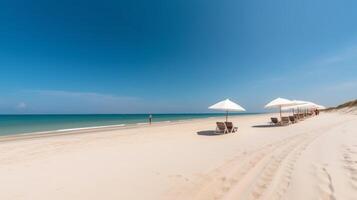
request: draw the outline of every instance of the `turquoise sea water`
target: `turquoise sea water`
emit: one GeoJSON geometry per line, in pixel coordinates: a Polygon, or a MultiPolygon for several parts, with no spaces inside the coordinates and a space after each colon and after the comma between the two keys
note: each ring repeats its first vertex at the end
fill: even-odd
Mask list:
{"type": "MultiPolygon", "coordinates": [[[[39,132],[60,130],[102,126],[121,125],[126,125],[142,123],[147,123],[149,114],[99,114],[101,115],[94,114],[92,115],[0,115],[0,136],[24,133],[39,132]]],[[[217,117],[221,116],[224,120],[224,114],[211,113],[209,114],[153,114],[153,122],[173,121],[213,117],[217,117]]],[[[229,115],[248,115],[253,113],[233,113],[229,115]]]]}

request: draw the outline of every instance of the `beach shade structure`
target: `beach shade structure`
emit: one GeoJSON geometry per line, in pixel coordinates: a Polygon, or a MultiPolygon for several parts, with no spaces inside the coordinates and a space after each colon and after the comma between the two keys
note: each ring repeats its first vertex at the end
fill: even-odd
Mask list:
{"type": "Polygon", "coordinates": [[[209,109],[225,111],[226,113],[226,120],[228,123],[228,112],[245,111],[246,111],[245,109],[236,103],[228,99],[221,101],[209,107],[209,109]]]}
{"type": "Polygon", "coordinates": [[[318,105],[312,102],[308,102],[308,101],[304,104],[298,106],[301,108],[310,109],[317,108],[318,105]]]}
{"type": "MultiPolygon", "coordinates": [[[[294,100],[292,101],[296,104],[292,107],[296,107],[292,109],[294,110],[292,111],[297,110],[298,114],[299,112],[299,110],[303,107],[305,106],[303,105],[306,105],[310,103],[311,102],[299,100],[294,100]]],[[[283,108],[285,108],[284,106],[283,108]]]]}
{"type": "Polygon", "coordinates": [[[318,110],[325,109],[325,107],[312,102],[306,101],[306,103],[301,105],[297,105],[298,108],[301,109],[305,110],[305,112],[306,112],[317,109],[318,110]]]}
{"type": "Polygon", "coordinates": [[[284,111],[289,110],[293,110],[297,109],[304,108],[310,104],[311,102],[299,100],[292,100],[292,101],[294,104],[295,105],[287,106],[282,107],[283,112],[284,111]]]}
{"type": "Polygon", "coordinates": [[[311,102],[299,100],[294,100],[292,101],[296,104],[294,105],[297,106],[303,105],[311,102]]]}
{"type": "Polygon", "coordinates": [[[327,108],[323,106],[312,102],[308,102],[306,106],[306,107],[311,109],[315,109],[322,110],[320,109],[325,109],[327,108]]]}
{"type": "Polygon", "coordinates": [[[326,107],[318,104],[312,103],[314,102],[310,102],[307,104],[307,108],[312,109],[322,110],[326,109],[326,107]]]}
{"type": "Polygon", "coordinates": [[[275,99],[270,102],[266,105],[265,104],[265,108],[279,108],[280,115],[280,119],[282,116],[282,108],[284,107],[293,106],[297,105],[297,103],[287,99],[283,98],[278,98],[276,99],[275,99]]]}

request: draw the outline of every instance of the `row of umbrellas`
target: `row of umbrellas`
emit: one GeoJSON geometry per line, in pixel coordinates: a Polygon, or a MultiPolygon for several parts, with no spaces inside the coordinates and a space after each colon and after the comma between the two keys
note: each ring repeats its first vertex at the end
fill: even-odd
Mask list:
{"type": "Polygon", "coordinates": [[[265,105],[265,108],[279,108],[280,114],[280,118],[282,115],[282,110],[286,110],[305,109],[316,109],[320,110],[322,109],[326,109],[324,106],[316,104],[312,102],[299,100],[290,100],[282,98],[278,98],[265,105]]]}
{"type": "MultiPolygon", "coordinates": [[[[280,116],[281,118],[282,114],[282,110],[286,110],[305,109],[325,109],[325,107],[314,103],[313,102],[297,100],[290,100],[283,98],[277,98],[265,105],[265,108],[279,108],[280,116]]],[[[243,107],[227,98],[226,100],[221,101],[209,107],[209,109],[225,111],[226,113],[226,121],[228,121],[228,112],[233,111],[233,112],[238,111],[246,111],[243,107]]]]}

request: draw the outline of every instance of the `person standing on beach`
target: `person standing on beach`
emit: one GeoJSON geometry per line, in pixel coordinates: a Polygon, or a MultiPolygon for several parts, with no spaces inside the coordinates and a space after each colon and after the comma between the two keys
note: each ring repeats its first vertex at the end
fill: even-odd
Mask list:
{"type": "Polygon", "coordinates": [[[149,118],[149,123],[151,126],[152,120],[152,115],[150,113],[149,118]]]}

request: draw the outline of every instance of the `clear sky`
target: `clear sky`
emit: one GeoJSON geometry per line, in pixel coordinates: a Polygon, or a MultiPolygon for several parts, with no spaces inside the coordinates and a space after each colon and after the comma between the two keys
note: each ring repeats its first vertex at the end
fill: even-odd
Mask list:
{"type": "Polygon", "coordinates": [[[0,113],[131,113],[206,112],[209,105],[226,98],[231,98],[251,112],[262,111],[265,103],[277,97],[308,100],[328,106],[332,106],[357,97],[357,0],[244,0],[192,0],[188,1],[176,0],[145,0],[57,1],[46,0],[15,1],[0,1],[0,113]]]}

